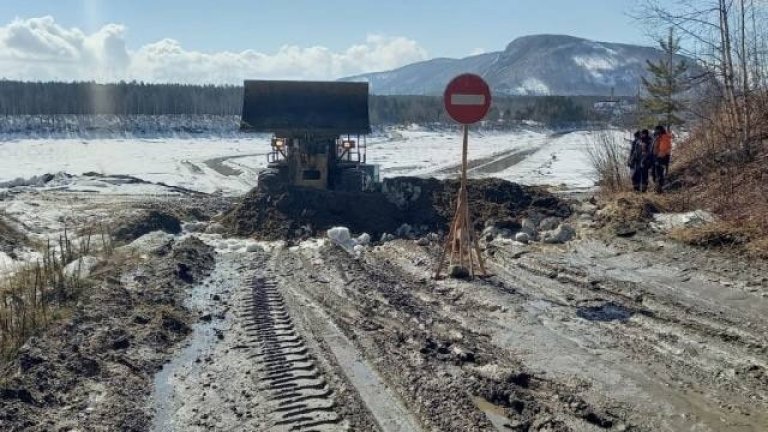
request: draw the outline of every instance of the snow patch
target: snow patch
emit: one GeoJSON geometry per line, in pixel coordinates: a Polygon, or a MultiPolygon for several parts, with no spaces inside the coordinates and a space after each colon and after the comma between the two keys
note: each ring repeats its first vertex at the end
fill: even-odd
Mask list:
{"type": "Polygon", "coordinates": [[[669,231],[678,228],[688,228],[702,226],[714,222],[716,219],[712,213],[702,210],[695,210],[695,211],[683,213],[662,213],[654,215],[654,222],[651,223],[651,227],[655,230],[660,231],[669,231]]]}
{"type": "Polygon", "coordinates": [[[549,87],[542,81],[538,79],[534,78],[527,78],[517,87],[513,93],[517,94],[528,95],[549,95],[550,91],[549,87]]]}
{"type": "Polygon", "coordinates": [[[98,258],[91,256],[84,256],[66,265],[63,270],[64,274],[68,277],[75,278],[85,278],[89,277],[93,269],[100,261],[98,258]]]}

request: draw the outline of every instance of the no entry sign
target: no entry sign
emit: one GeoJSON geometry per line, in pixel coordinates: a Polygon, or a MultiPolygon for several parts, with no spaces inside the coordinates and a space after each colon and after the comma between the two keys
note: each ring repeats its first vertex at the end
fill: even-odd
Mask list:
{"type": "Polygon", "coordinates": [[[489,87],[485,81],[479,76],[472,74],[463,74],[454,78],[447,86],[444,93],[444,103],[446,110],[452,119],[464,125],[475,123],[483,119],[489,110],[491,102],[491,96],[489,87]]]}

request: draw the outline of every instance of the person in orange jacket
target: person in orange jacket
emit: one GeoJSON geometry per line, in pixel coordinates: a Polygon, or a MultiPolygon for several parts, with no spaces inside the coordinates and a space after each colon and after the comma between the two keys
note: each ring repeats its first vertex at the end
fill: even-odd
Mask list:
{"type": "Polygon", "coordinates": [[[653,176],[657,193],[661,193],[663,189],[664,184],[670,161],[672,146],[672,135],[661,125],[657,125],[654,131],[653,154],[654,161],[652,174],[653,176]]]}

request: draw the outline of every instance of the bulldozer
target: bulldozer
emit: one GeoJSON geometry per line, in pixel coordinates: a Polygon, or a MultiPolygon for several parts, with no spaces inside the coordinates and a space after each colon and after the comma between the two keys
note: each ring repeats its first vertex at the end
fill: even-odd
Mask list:
{"type": "Polygon", "coordinates": [[[372,191],[379,180],[378,165],[366,164],[366,137],[371,131],[368,108],[368,83],[360,82],[280,81],[268,80],[245,80],[244,85],[244,96],[240,130],[244,132],[269,133],[271,149],[267,156],[267,168],[258,175],[258,186],[260,190],[269,191],[281,189],[287,186],[351,192],[372,191]]]}

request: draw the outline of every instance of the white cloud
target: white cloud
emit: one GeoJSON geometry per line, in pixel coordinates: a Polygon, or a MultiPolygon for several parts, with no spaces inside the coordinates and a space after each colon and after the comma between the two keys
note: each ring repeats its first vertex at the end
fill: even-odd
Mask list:
{"type": "Polygon", "coordinates": [[[414,41],[403,37],[369,35],[364,42],[336,52],[320,46],[303,47],[295,46],[283,46],[273,53],[263,53],[252,50],[237,52],[224,51],[208,53],[185,49],[177,40],[165,39],[144,46],[134,51],[126,49],[126,28],[118,24],[108,24],[92,34],[86,34],[78,28],[67,29],[57,24],[51,16],[17,20],[0,27],[0,78],[32,80],[94,80],[98,81],[137,80],[152,82],[217,83],[241,83],[243,79],[270,78],[295,79],[333,79],[359,73],[392,69],[410,63],[426,59],[426,51],[414,41]]]}

